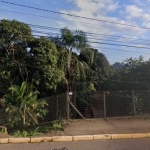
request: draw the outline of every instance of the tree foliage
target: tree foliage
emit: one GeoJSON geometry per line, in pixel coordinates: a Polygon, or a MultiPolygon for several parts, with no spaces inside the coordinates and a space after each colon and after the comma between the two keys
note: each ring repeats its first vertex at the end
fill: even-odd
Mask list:
{"type": "Polygon", "coordinates": [[[21,22],[19,22],[15,20],[11,21],[7,20],[1,20],[0,23],[0,68],[0,74],[1,88],[3,88],[3,91],[7,90],[8,87],[14,82],[15,84],[19,84],[24,81],[27,80],[28,74],[27,68],[28,60],[27,50],[28,44],[29,39],[31,39],[31,29],[25,24],[21,22]]]}
{"type": "MultiPolygon", "coordinates": [[[[30,67],[31,71],[30,78],[36,85],[40,91],[40,92],[44,92],[57,89],[57,85],[64,80],[64,73],[62,69],[58,68],[58,64],[59,58],[58,50],[56,49],[56,45],[52,42],[45,38],[37,38],[39,39],[35,39],[29,44],[30,48],[30,52],[29,50],[30,56],[30,57],[32,64],[30,67]]],[[[61,62],[60,63],[61,65],[61,62]]]]}
{"type": "Polygon", "coordinates": [[[11,127],[23,125],[24,126],[28,126],[34,124],[38,124],[38,120],[39,118],[43,118],[47,113],[47,110],[44,108],[47,104],[45,100],[42,100],[38,101],[37,99],[37,95],[39,92],[35,89],[33,85],[27,85],[26,81],[21,84],[21,86],[15,85],[11,86],[8,91],[5,95],[6,111],[9,124],[11,127]]]}
{"type": "Polygon", "coordinates": [[[110,78],[109,77],[108,84],[108,89],[113,90],[147,90],[150,88],[150,84],[149,83],[150,79],[149,75],[150,71],[150,60],[148,61],[144,61],[142,56],[138,57],[140,58],[132,58],[126,59],[123,63],[123,64],[122,68],[115,71],[114,75],[110,78]]]}
{"type": "MultiPolygon", "coordinates": [[[[39,115],[35,110],[47,104],[45,102],[41,103],[36,99],[39,98],[64,92],[68,92],[70,90],[74,92],[78,90],[83,92],[82,96],[75,95],[79,101],[85,103],[89,100],[88,93],[92,91],[120,90],[118,91],[127,90],[150,90],[150,60],[144,61],[142,55],[138,58],[130,58],[121,63],[117,63],[111,66],[103,53],[89,45],[86,33],[80,30],[73,31],[67,28],[62,28],[60,31],[60,36],[54,37],[36,37],[32,35],[30,27],[25,23],[14,20],[1,20],[0,23],[0,87],[1,97],[9,90],[5,97],[7,102],[7,112],[13,125],[21,124],[26,125],[35,122],[37,123],[39,115]],[[40,94],[39,94],[32,88],[27,85],[34,85],[40,94]],[[29,98],[29,94],[31,94],[31,98],[29,98]],[[36,108],[32,108],[34,104],[36,108]],[[23,122],[25,117],[26,122],[23,122]],[[29,106],[28,101],[31,102],[29,106]],[[22,95],[23,90],[24,94],[22,95]]],[[[145,105],[139,106],[140,110],[145,105]]]]}
{"type": "Polygon", "coordinates": [[[106,58],[103,53],[98,52],[98,50],[92,48],[88,48],[84,50],[83,50],[80,55],[80,58],[86,62],[88,64],[89,68],[87,71],[87,76],[86,81],[89,81],[91,85],[93,83],[94,86],[96,90],[105,90],[105,86],[104,88],[103,83],[113,74],[113,70],[106,58]]]}

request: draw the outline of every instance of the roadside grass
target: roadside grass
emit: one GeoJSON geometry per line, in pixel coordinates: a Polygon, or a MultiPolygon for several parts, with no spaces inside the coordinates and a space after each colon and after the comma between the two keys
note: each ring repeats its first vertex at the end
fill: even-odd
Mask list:
{"type": "Polygon", "coordinates": [[[25,128],[12,129],[8,130],[8,132],[11,136],[18,137],[25,137],[38,136],[43,135],[52,131],[64,131],[64,127],[65,128],[63,124],[63,121],[61,120],[57,120],[51,123],[46,124],[42,124],[38,126],[34,126],[25,128]]]}
{"type": "Polygon", "coordinates": [[[4,129],[0,127],[0,133],[5,133],[5,129],[4,129]]]}

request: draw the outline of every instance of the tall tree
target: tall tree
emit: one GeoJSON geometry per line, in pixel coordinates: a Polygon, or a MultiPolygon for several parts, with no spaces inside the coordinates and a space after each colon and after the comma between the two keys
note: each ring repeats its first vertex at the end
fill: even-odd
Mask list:
{"type": "Polygon", "coordinates": [[[27,24],[14,20],[11,21],[7,20],[1,20],[0,23],[0,59],[0,80],[1,84],[0,85],[4,85],[3,86],[4,92],[12,83],[18,84],[24,81],[27,81],[28,75],[28,73],[26,63],[28,63],[28,58],[27,54],[28,42],[32,37],[31,34],[31,30],[27,24]]]}
{"type": "Polygon", "coordinates": [[[58,51],[55,44],[49,40],[45,38],[36,38],[31,42],[29,43],[30,51],[29,49],[30,57],[30,62],[32,62],[32,65],[30,65],[31,72],[30,73],[30,82],[33,82],[36,86],[42,95],[50,92],[51,91],[55,91],[57,88],[58,84],[62,82],[63,81],[65,77],[64,72],[61,68],[58,67],[59,57],[58,51]]]}
{"type": "Polygon", "coordinates": [[[97,49],[90,48],[86,48],[88,49],[83,50],[79,56],[82,60],[83,60],[88,64],[90,68],[88,70],[86,81],[90,82],[91,86],[93,84],[96,90],[105,90],[104,83],[112,74],[113,73],[113,69],[109,64],[109,63],[104,55],[105,54],[99,53],[97,49]]]}
{"type": "Polygon", "coordinates": [[[50,38],[51,40],[55,42],[58,47],[61,47],[66,50],[67,54],[67,63],[65,67],[65,77],[67,89],[67,91],[72,90],[73,90],[73,86],[71,85],[74,85],[75,77],[75,70],[76,66],[81,65],[82,67],[82,64],[77,62],[79,62],[79,61],[75,55],[73,55],[73,50],[76,50],[81,51],[88,46],[87,42],[87,38],[85,33],[84,32],[80,30],[72,31],[67,28],[63,28],[62,30],[61,28],[61,35],[60,37],[50,38]]]}
{"type": "Polygon", "coordinates": [[[55,43],[54,43],[49,40],[45,38],[36,38],[31,35],[31,30],[29,26],[24,23],[15,20],[11,21],[7,20],[3,20],[1,21],[0,22],[0,59],[0,86],[1,90],[0,91],[4,90],[4,93],[12,84],[17,85],[21,85],[22,82],[25,81],[28,83],[34,83],[34,84],[38,89],[39,90],[41,95],[46,93],[50,93],[50,91],[55,91],[57,87],[58,84],[64,80],[64,70],[59,69],[57,65],[59,58],[58,52],[55,43]]]}

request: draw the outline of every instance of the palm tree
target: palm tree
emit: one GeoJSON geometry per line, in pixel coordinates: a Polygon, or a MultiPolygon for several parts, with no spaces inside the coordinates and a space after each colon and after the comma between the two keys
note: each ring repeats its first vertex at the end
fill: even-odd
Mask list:
{"type": "MultiPolygon", "coordinates": [[[[75,54],[73,55],[72,51],[76,49],[76,50],[81,51],[87,47],[88,46],[87,42],[87,38],[85,33],[84,32],[80,30],[72,31],[67,28],[63,28],[62,30],[61,28],[61,36],[59,37],[51,38],[51,39],[57,46],[62,48],[66,50],[66,53],[63,52],[61,57],[64,56],[66,57],[64,58],[68,60],[67,61],[65,68],[65,74],[67,89],[67,91],[71,90],[69,86],[69,84],[73,82],[75,78],[75,75],[74,77],[75,70],[78,71],[79,68],[76,68],[76,66],[80,67],[82,66],[83,68],[83,63],[79,61],[76,55],[75,54]]],[[[76,73],[80,73],[78,72],[76,72],[76,73]]]]}
{"type": "MultiPolygon", "coordinates": [[[[68,85],[73,81],[70,81],[75,79],[71,79],[71,73],[73,69],[74,69],[77,62],[77,61],[79,62],[80,61],[76,59],[75,55],[74,56],[75,59],[72,59],[72,55],[73,53],[72,51],[76,49],[76,50],[81,51],[87,47],[88,46],[87,42],[87,38],[85,33],[84,32],[80,30],[72,31],[67,28],[62,28],[60,32],[61,32],[61,36],[60,37],[50,38],[57,46],[62,48],[66,50],[67,54],[67,66],[65,68],[66,80],[66,84],[68,88],[67,88],[69,91],[69,87],[68,85]]],[[[83,66],[81,63],[81,62],[79,63],[83,66]]]]}
{"type": "MultiPolygon", "coordinates": [[[[78,67],[78,69],[77,70],[77,66],[83,66],[82,62],[79,62],[79,61],[75,55],[74,56],[72,51],[75,50],[81,51],[87,47],[88,46],[87,42],[87,38],[85,33],[84,32],[80,30],[72,31],[67,28],[62,28],[60,32],[61,32],[61,36],[60,37],[50,38],[58,47],[61,47],[65,49],[67,53],[67,65],[65,67],[65,79],[67,92],[72,91],[75,89],[74,85],[75,79],[75,74],[77,74],[76,70],[77,71],[80,72],[78,67]]],[[[68,95],[67,97],[68,101],[70,99],[68,95]]]]}
{"type": "Polygon", "coordinates": [[[15,126],[23,125],[24,126],[30,125],[33,123],[38,124],[38,120],[39,118],[43,118],[47,113],[47,110],[43,108],[47,105],[47,104],[45,100],[42,100],[38,101],[37,98],[37,94],[40,93],[36,90],[35,90],[33,85],[27,85],[27,83],[26,82],[22,82],[21,86],[15,85],[14,85],[10,87],[8,92],[5,96],[6,106],[6,112],[8,116],[8,121],[12,127],[15,126]]]}

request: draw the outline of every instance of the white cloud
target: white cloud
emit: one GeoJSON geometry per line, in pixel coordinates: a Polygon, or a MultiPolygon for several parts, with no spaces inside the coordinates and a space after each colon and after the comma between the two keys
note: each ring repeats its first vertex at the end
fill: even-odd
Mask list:
{"type": "MultiPolygon", "coordinates": [[[[129,5],[120,3],[118,1],[114,0],[82,0],[69,0],[67,1],[73,2],[76,7],[72,10],[61,10],[61,12],[84,17],[91,18],[99,20],[105,20],[111,22],[119,23],[120,24],[116,24],[99,21],[94,20],[90,20],[63,15],[61,16],[64,18],[71,21],[66,24],[67,25],[59,23],[63,26],[67,26],[71,29],[79,29],[88,32],[96,33],[101,35],[93,35],[92,37],[100,39],[107,39],[104,41],[99,40],[98,42],[112,43],[114,43],[108,40],[114,40],[121,40],[118,44],[127,45],[132,45],[132,41],[133,42],[135,43],[140,41],[136,40],[129,40],[133,38],[131,37],[142,38],[147,38],[147,30],[145,29],[130,26],[120,25],[123,24],[134,25],[136,26],[141,25],[146,26],[150,26],[150,23],[146,22],[146,20],[150,20],[150,16],[148,12],[146,10],[142,3],[137,4],[133,3],[129,5]],[[114,39],[114,37],[105,36],[105,35],[110,35],[127,37],[129,38],[124,39],[119,37],[114,39]],[[128,43],[123,43],[123,42],[127,42],[128,43]]],[[[111,49],[116,49],[116,46],[103,45],[97,44],[90,44],[94,47],[105,47],[111,49]]],[[[125,47],[125,49],[131,49],[136,51],[137,50],[133,48],[129,48],[125,47]]],[[[117,49],[124,49],[121,47],[117,47],[117,49]]],[[[107,56],[107,51],[105,51],[105,55],[107,56]]],[[[94,40],[90,39],[88,40],[92,41],[94,40]]],[[[135,55],[139,55],[137,54],[135,53],[135,55]]],[[[135,1],[139,2],[138,0],[135,1]]],[[[89,35],[88,38],[90,38],[89,35]]]]}
{"type": "Polygon", "coordinates": [[[150,23],[143,23],[142,25],[145,27],[150,28],[150,23]]]}
{"type": "Polygon", "coordinates": [[[145,22],[150,21],[150,14],[143,14],[142,18],[145,22]]]}
{"type": "Polygon", "coordinates": [[[100,13],[110,11],[115,11],[118,7],[118,3],[113,0],[104,0],[106,1],[100,0],[68,0],[74,2],[79,9],[83,11],[88,11],[86,12],[90,11],[91,13],[102,12],[100,13]]]}
{"type": "Polygon", "coordinates": [[[138,18],[142,16],[143,14],[143,10],[139,8],[135,5],[127,5],[126,8],[126,12],[130,17],[134,18],[138,18]]]}
{"type": "Polygon", "coordinates": [[[132,0],[133,3],[139,6],[145,6],[145,4],[149,1],[150,1],[150,0],[148,0],[147,1],[146,3],[146,0],[136,0],[132,0]]]}
{"type": "MultiPolygon", "coordinates": [[[[138,5],[126,5],[125,7],[125,11],[121,13],[124,14],[126,16],[127,20],[132,21],[136,19],[140,19],[136,22],[139,23],[141,25],[143,25],[147,23],[149,23],[150,19],[150,15],[149,4],[147,3],[143,4],[143,2],[141,3],[144,5],[142,5],[138,3],[136,4],[138,5]]],[[[150,0],[149,1],[150,3],[150,0]]]]}
{"type": "MultiPolygon", "coordinates": [[[[83,16],[85,17],[92,18],[100,20],[107,20],[111,22],[117,22],[123,24],[129,24],[128,21],[120,19],[119,17],[115,16],[116,17],[111,17],[108,13],[111,11],[118,11],[121,6],[114,0],[104,0],[106,1],[100,0],[76,0],[68,0],[74,2],[79,10],[77,12],[76,10],[70,11],[60,11],[62,12],[71,14],[79,16],[83,16]]],[[[87,20],[80,18],[76,18],[68,16],[63,15],[63,19],[64,18],[68,20],[77,21],[79,22],[70,22],[70,27],[71,25],[73,29],[78,28],[76,29],[80,29],[86,32],[92,32],[106,34],[119,34],[121,33],[127,35],[136,35],[142,34],[146,31],[145,30],[137,28],[135,28],[127,26],[120,25],[107,23],[103,22],[99,22],[95,20],[87,20]],[[95,27],[93,25],[89,25],[89,23],[96,24],[95,27]],[[80,23],[81,22],[87,23],[87,25],[80,23]]],[[[129,16],[133,15],[132,16],[136,17],[142,14],[142,10],[138,8],[135,6],[130,6],[126,8],[128,9],[126,10],[132,14],[128,14],[129,16]],[[137,12],[134,14],[135,10],[137,12]]],[[[136,24],[136,22],[132,22],[130,23],[136,24]]],[[[126,11],[126,16],[127,14],[127,12],[126,11]]]]}
{"type": "Polygon", "coordinates": [[[88,0],[88,2],[85,2],[81,0],[79,0],[81,1],[77,0],[76,3],[79,8],[84,11],[88,11],[86,12],[91,11],[89,12],[93,13],[105,8],[105,4],[103,3],[96,3],[88,0]]]}
{"type": "Polygon", "coordinates": [[[108,6],[107,9],[107,11],[115,11],[119,6],[118,7],[118,2],[117,2],[113,4],[108,6]]]}

